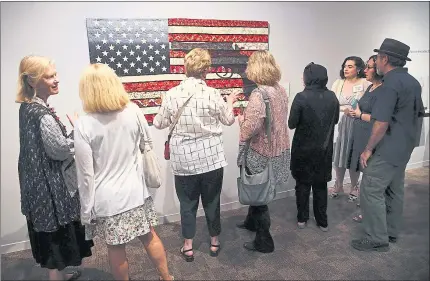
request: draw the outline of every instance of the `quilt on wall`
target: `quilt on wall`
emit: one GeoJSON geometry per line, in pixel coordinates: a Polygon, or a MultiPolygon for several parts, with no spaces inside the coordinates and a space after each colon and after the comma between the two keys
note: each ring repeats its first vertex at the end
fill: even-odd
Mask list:
{"type": "Polygon", "coordinates": [[[191,49],[199,47],[210,50],[212,61],[212,66],[206,82],[209,86],[219,89],[222,95],[227,95],[234,91],[243,91],[239,101],[235,103],[234,108],[236,116],[242,107],[246,107],[248,96],[257,85],[247,79],[244,74],[249,56],[256,50],[268,50],[269,24],[265,21],[220,20],[189,19],[171,18],[173,19],[87,19],[87,29],[90,63],[103,63],[109,65],[119,76],[132,101],[140,105],[150,125],[158,111],[161,101],[160,95],[177,85],[185,78],[184,71],[184,57],[191,49]]]}

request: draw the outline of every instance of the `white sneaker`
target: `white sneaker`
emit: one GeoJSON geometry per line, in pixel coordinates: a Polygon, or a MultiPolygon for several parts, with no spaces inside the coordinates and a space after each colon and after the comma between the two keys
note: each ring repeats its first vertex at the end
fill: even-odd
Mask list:
{"type": "Polygon", "coordinates": [[[300,229],[304,229],[306,226],[306,222],[298,222],[298,228],[300,229]]]}
{"type": "Polygon", "coordinates": [[[320,226],[318,227],[324,232],[328,232],[328,227],[324,227],[320,226]]]}

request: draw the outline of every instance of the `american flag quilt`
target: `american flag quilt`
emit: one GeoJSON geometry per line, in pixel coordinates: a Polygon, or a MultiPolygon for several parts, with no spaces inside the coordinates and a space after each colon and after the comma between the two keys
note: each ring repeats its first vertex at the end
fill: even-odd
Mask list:
{"type": "Polygon", "coordinates": [[[188,51],[197,47],[209,50],[212,58],[212,68],[206,78],[206,82],[209,86],[219,89],[223,95],[227,95],[234,91],[239,91],[243,93],[234,106],[236,115],[241,108],[246,106],[248,97],[256,85],[246,78],[245,71],[249,56],[256,50],[269,50],[269,23],[264,21],[220,20],[171,18],[173,19],[87,19],[87,29],[90,63],[103,63],[109,65],[117,73],[130,97],[143,111],[150,125],[161,104],[160,95],[179,84],[185,78],[184,71],[184,58],[188,51]]]}

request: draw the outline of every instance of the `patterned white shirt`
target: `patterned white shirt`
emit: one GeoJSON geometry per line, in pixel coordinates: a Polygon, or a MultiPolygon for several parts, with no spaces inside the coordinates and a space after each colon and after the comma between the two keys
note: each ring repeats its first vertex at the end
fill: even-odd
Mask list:
{"type": "Polygon", "coordinates": [[[186,176],[206,173],[227,166],[224,152],[222,132],[222,124],[230,126],[234,123],[235,119],[233,112],[233,108],[226,103],[218,90],[207,86],[204,80],[188,77],[177,86],[169,90],[163,98],[162,104],[158,113],[154,119],[153,123],[156,128],[161,129],[167,128],[172,124],[177,113],[190,95],[194,94],[186,106],[178,122],[173,131],[170,142],[171,164],[174,175],[186,176]]]}

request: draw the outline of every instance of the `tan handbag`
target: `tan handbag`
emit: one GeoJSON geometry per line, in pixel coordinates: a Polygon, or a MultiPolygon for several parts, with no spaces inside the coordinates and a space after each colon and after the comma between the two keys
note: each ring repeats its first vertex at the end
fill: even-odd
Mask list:
{"type": "MultiPolygon", "coordinates": [[[[136,112],[141,135],[143,135],[144,141],[144,147],[142,153],[142,158],[144,174],[145,183],[148,188],[159,188],[162,182],[161,177],[161,169],[156,155],[152,149],[152,140],[149,139],[149,133],[147,129],[145,129],[149,126],[143,126],[142,123],[145,122],[147,123],[146,119],[142,120],[138,112],[136,112]]],[[[138,145],[140,149],[140,142],[138,145]]]]}

